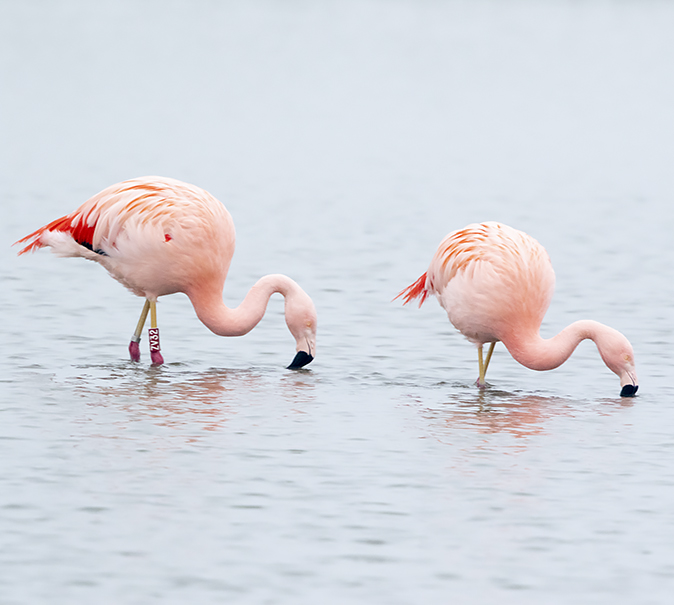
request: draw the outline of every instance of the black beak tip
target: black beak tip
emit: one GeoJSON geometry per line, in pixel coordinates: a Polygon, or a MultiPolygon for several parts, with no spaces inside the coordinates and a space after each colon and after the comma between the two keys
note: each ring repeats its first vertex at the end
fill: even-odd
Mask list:
{"type": "Polygon", "coordinates": [[[313,356],[303,351],[299,351],[291,363],[286,369],[296,370],[300,369],[310,363],[314,359],[313,356]]]}
{"type": "Polygon", "coordinates": [[[620,395],[622,397],[634,397],[636,394],[638,389],[638,385],[627,384],[622,387],[620,395]]]}

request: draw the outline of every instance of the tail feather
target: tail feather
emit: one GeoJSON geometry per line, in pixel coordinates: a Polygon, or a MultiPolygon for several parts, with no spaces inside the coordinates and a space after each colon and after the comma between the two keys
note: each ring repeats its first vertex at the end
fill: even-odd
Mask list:
{"type": "Polygon", "coordinates": [[[14,243],[13,245],[22,244],[26,244],[18,253],[18,255],[22,255],[26,253],[31,252],[37,249],[44,247],[44,245],[40,240],[42,234],[45,230],[45,227],[42,227],[34,232],[22,238],[14,243]]]}
{"type": "Polygon", "coordinates": [[[19,244],[27,244],[18,253],[18,256],[46,246],[42,238],[43,234],[51,232],[61,232],[69,234],[79,244],[91,247],[95,225],[87,225],[85,218],[78,214],[74,215],[68,215],[55,220],[17,241],[14,245],[19,244]]]}
{"type": "Polygon", "coordinates": [[[400,292],[394,299],[395,300],[403,296],[403,306],[416,298],[420,298],[419,305],[420,308],[430,294],[429,290],[426,287],[427,274],[425,273],[412,284],[400,292]]]}

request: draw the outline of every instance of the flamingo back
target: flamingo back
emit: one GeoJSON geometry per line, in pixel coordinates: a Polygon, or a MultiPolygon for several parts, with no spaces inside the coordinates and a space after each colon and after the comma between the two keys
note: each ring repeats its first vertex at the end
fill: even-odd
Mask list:
{"type": "Polygon", "coordinates": [[[439,246],[426,273],[399,294],[406,302],[418,297],[421,305],[429,294],[435,294],[453,325],[471,341],[477,344],[501,340],[513,332],[537,332],[553,295],[555,278],[548,254],[537,241],[523,232],[495,222],[486,222],[479,224],[471,224],[446,236],[439,246]]]}
{"type": "Polygon", "coordinates": [[[201,188],[173,179],[161,177],[141,177],[110,186],[91,198],[72,213],[55,220],[20,240],[25,246],[19,255],[48,245],[60,256],[80,256],[99,262],[118,280],[138,295],[152,297],[186,290],[190,284],[207,281],[222,289],[234,249],[235,235],[232,218],[220,202],[201,188]]]}
{"type": "Polygon", "coordinates": [[[537,332],[553,295],[555,278],[548,254],[536,240],[525,233],[495,222],[472,225],[449,234],[441,243],[429,267],[427,282],[447,313],[452,324],[470,340],[478,344],[504,339],[512,332],[537,332]]]}

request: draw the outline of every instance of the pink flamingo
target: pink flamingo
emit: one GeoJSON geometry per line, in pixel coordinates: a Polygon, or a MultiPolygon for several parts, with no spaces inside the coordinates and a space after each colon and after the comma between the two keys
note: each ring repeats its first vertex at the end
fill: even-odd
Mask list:
{"type": "Polygon", "coordinates": [[[477,345],[479,370],[477,386],[484,387],[486,373],[496,342],[501,341],[516,361],[530,369],[545,370],[556,368],[566,361],[581,341],[588,338],[594,341],[604,362],[620,379],[622,397],[634,396],[638,389],[633,349],[626,337],[616,330],[595,321],[583,320],[574,322],[551,339],[542,339],[539,333],[541,323],[553,295],[555,277],[548,254],[538,242],[525,233],[495,222],[468,225],[446,236],[437,250],[426,273],[400,293],[405,304],[416,298],[420,299],[419,306],[433,293],[448,314],[450,321],[468,340],[477,345]],[[487,355],[483,360],[483,346],[490,343],[487,355]]]}
{"type": "Polygon", "coordinates": [[[201,188],[172,179],[159,177],[142,177],[110,186],[88,200],[74,212],[54,221],[16,242],[26,244],[19,255],[48,245],[57,256],[81,257],[98,262],[115,278],[135,294],[147,299],[129,346],[131,360],[140,360],[139,342],[148,313],[152,313],[149,336],[152,364],[162,364],[157,324],[156,301],[159,296],[182,292],[188,296],[199,319],[214,333],[223,336],[241,336],[252,330],[264,316],[270,295],[277,292],[285,296],[285,317],[288,328],[296,340],[296,354],[288,369],[299,369],[312,361],[315,354],[317,317],[313,302],[294,280],[279,274],[264,276],[252,287],[240,305],[234,309],[226,307],[222,298],[223,288],[235,247],[235,230],[231,216],[222,203],[201,188]]]}

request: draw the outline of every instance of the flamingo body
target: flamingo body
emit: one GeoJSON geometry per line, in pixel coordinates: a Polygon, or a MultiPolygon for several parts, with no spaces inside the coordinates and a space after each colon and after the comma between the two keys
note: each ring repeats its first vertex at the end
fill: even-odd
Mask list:
{"type": "MultiPolygon", "coordinates": [[[[257,324],[264,314],[269,297],[277,291],[286,297],[286,321],[297,342],[297,357],[290,367],[298,367],[295,361],[309,363],[313,358],[315,347],[316,317],[314,305],[304,291],[291,279],[281,275],[270,275],[259,280],[241,305],[235,309],[228,309],[222,301],[222,292],[235,246],[235,231],[232,218],[222,203],[201,188],[173,179],[161,177],[142,177],[110,186],[91,198],[75,211],[46,225],[16,242],[25,244],[19,255],[48,245],[59,256],[83,257],[103,265],[111,275],[134,293],[153,304],[159,296],[182,292],[188,295],[199,318],[216,334],[231,336],[245,334],[257,324]]],[[[132,342],[132,358],[137,356],[132,342]]],[[[143,323],[148,312],[144,309],[143,323]]]]}
{"type": "Polygon", "coordinates": [[[554,272],[547,252],[536,240],[525,233],[495,222],[470,225],[447,235],[439,246],[426,273],[400,293],[405,304],[418,297],[420,307],[429,295],[435,295],[446,312],[451,323],[470,341],[478,346],[480,362],[479,386],[484,386],[485,367],[482,363],[482,345],[501,341],[517,361],[534,370],[549,370],[561,365],[570,355],[581,340],[588,338],[595,342],[606,365],[621,378],[623,396],[634,395],[638,388],[633,351],[629,342],[620,332],[597,322],[585,320],[572,324],[552,339],[542,339],[539,334],[540,325],[552,299],[555,282],[554,272]]]}

